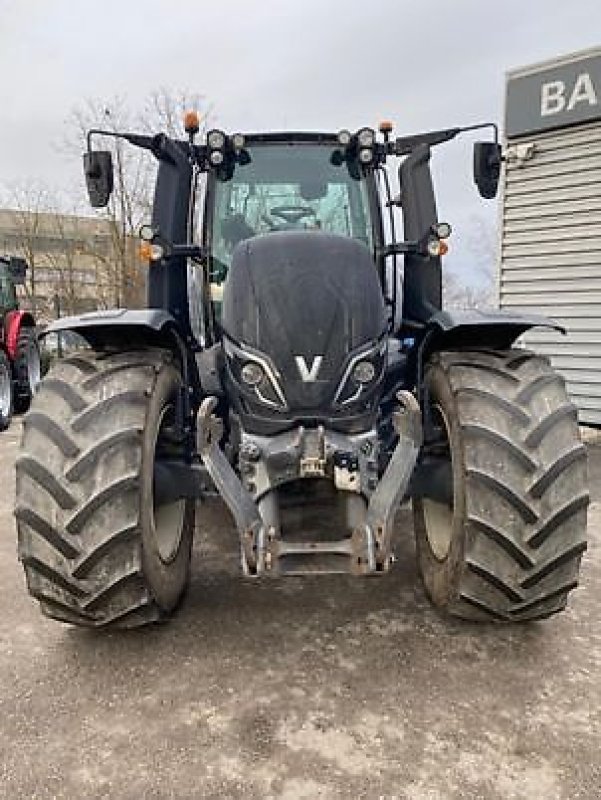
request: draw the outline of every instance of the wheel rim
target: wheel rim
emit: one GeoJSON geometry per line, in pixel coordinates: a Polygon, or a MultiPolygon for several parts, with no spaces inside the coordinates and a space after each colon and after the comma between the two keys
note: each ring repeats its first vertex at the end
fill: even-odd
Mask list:
{"type": "Polygon", "coordinates": [[[37,389],[41,379],[41,366],[40,355],[37,343],[33,340],[31,340],[28,345],[26,357],[27,369],[27,376],[30,393],[33,395],[37,389]]]}
{"type": "Polygon", "coordinates": [[[3,359],[0,363],[0,417],[7,419],[10,413],[11,403],[11,382],[12,380],[9,368],[3,359]]]}
{"type": "MultiPolygon", "coordinates": [[[[179,500],[172,503],[160,505],[156,504],[153,490],[153,503],[152,528],[159,557],[163,563],[168,564],[174,560],[178,552],[183,535],[186,500],[179,500]]],[[[173,406],[167,406],[162,410],[159,420],[155,445],[155,460],[157,457],[157,453],[165,449],[169,445],[166,434],[175,412],[173,406]]]]}
{"type": "MultiPolygon", "coordinates": [[[[442,561],[446,559],[449,553],[453,536],[454,520],[454,501],[450,505],[428,498],[423,498],[422,502],[425,530],[430,549],[437,560],[442,561]]],[[[445,414],[439,405],[434,405],[432,409],[433,420],[439,427],[443,435],[445,448],[449,458],[452,462],[450,443],[450,427],[445,414]]]]}

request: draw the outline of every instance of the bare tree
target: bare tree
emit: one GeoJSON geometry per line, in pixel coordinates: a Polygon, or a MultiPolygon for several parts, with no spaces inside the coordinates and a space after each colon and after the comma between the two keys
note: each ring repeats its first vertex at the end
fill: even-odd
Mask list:
{"type": "MultiPolygon", "coordinates": [[[[149,153],[133,148],[122,140],[108,137],[103,145],[112,149],[114,166],[114,189],[108,206],[96,212],[106,223],[110,238],[109,256],[104,252],[97,254],[106,283],[113,288],[112,305],[135,305],[143,300],[144,275],[138,259],[136,241],[139,227],[151,214],[153,177],[156,171],[156,163],[149,153]]],[[[172,136],[182,136],[182,121],[184,112],[192,108],[198,109],[206,105],[202,96],[184,91],[174,92],[161,88],[150,94],[140,110],[129,110],[123,98],[116,97],[108,101],[89,101],[74,110],[69,121],[69,133],[65,144],[67,151],[81,153],[87,131],[91,128],[102,128],[113,132],[139,130],[151,133],[162,131],[172,136]]],[[[203,116],[203,124],[206,124],[207,112],[203,116]]]]}
{"type": "Polygon", "coordinates": [[[203,109],[201,121],[201,133],[206,131],[207,123],[213,112],[213,106],[208,104],[204,95],[183,90],[173,92],[164,87],[160,88],[150,93],[137,120],[139,128],[151,132],[162,131],[174,138],[182,138],[182,121],[185,113],[191,109],[198,110],[203,109]]]}
{"type": "Polygon", "coordinates": [[[478,215],[473,215],[470,219],[470,231],[465,246],[465,251],[470,253],[472,264],[475,270],[473,281],[456,271],[448,267],[443,262],[443,291],[444,305],[450,308],[473,309],[495,306],[496,302],[494,288],[497,251],[496,229],[487,219],[478,215]]]}
{"type": "MultiPolygon", "coordinates": [[[[54,316],[53,300],[59,300],[61,313],[77,313],[93,302],[96,307],[135,306],[143,303],[146,273],[139,260],[137,235],[140,225],[150,217],[156,160],[148,153],[132,147],[121,140],[107,137],[101,145],[112,149],[114,168],[114,189],[108,205],[91,216],[87,202],[83,213],[83,182],[70,194],[58,193],[43,185],[34,183],[8,187],[1,191],[3,207],[11,210],[5,213],[5,239],[11,250],[27,259],[29,266],[24,292],[26,304],[41,318],[54,316]]],[[[164,132],[183,139],[183,115],[186,110],[208,108],[203,96],[184,91],[173,92],[161,87],[148,96],[141,106],[130,109],[123,98],[114,98],[108,101],[88,101],[74,109],[66,125],[67,134],[59,149],[70,156],[80,158],[85,146],[85,135],[90,128],[120,131],[164,132]]],[[[203,129],[209,112],[205,111],[203,129]]]]}
{"type": "MultiPolygon", "coordinates": [[[[148,191],[150,167],[147,162],[128,151],[120,140],[111,141],[114,157],[114,190],[106,208],[98,211],[97,215],[104,223],[108,236],[109,247],[99,247],[97,241],[87,242],[86,255],[97,259],[99,271],[104,278],[102,282],[104,290],[108,287],[109,297],[99,299],[108,301],[108,305],[122,305],[125,300],[125,287],[139,282],[139,267],[130,242],[138,228],[149,201],[148,191]]],[[[68,122],[68,134],[63,146],[65,150],[79,156],[84,148],[85,136],[89,128],[101,128],[113,131],[130,129],[130,116],[122,99],[116,98],[108,102],[89,101],[74,110],[68,122]]]]}
{"type": "Polygon", "coordinates": [[[48,190],[44,185],[31,183],[17,185],[10,188],[8,192],[7,201],[12,219],[12,230],[16,243],[17,254],[22,256],[27,260],[29,268],[26,277],[26,282],[23,288],[30,307],[35,316],[40,302],[37,293],[37,269],[44,261],[45,249],[42,239],[43,221],[44,215],[48,212],[50,195],[48,190]]]}
{"type": "Polygon", "coordinates": [[[111,258],[111,241],[103,226],[96,226],[93,219],[87,219],[74,212],[67,214],[55,207],[47,217],[46,228],[48,238],[52,243],[46,254],[46,261],[51,271],[60,307],[60,314],[73,314],[99,307],[107,307],[111,304],[114,290],[103,269],[103,264],[111,258]]]}
{"type": "Polygon", "coordinates": [[[494,293],[492,280],[488,280],[483,284],[469,283],[458,272],[443,268],[443,303],[445,308],[468,309],[489,308],[494,305],[494,293]]]}
{"type": "Polygon", "coordinates": [[[489,219],[479,215],[473,214],[470,218],[470,231],[467,241],[467,248],[471,254],[476,265],[490,274],[494,273],[498,252],[498,241],[497,228],[489,219]]]}
{"type": "Polygon", "coordinates": [[[57,304],[62,313],[73,314],[78,310],[77,300],[78,294],[78,286],[76,269],[77,259],[77,233],[69,223],[67,215],[55,212],[49,219],[49,226],[54,245],[48,248],[46,256],[55,277],[57,304]]]}

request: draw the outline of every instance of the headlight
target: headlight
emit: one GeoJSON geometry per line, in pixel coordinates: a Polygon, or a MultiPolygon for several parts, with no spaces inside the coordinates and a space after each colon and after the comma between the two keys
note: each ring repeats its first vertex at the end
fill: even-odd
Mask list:
{"type": "Polygon", "coordinates": [[[337,135],[337,141],[342,147],[346,147],[350,144],[352,137],[351,133],[347,130],[343,129],[337,135]]]}
{"type": "Polygon", "coordinates": [[[374,365],[369,361],[361,361],[353,368],[352,375],[353,380],[360,384],[368,384],[375,378],[376,372],[374,365]]]}
{"type": "Polygon", "coordinates": [[[360,147],[365,148],[369,148],[374,146],[375,140],[375,133],[373,129],[369,128],[363,128],[358,131],[357,136],[357,140],[360,147]]]}
{"type": "Polygon", "coordinates": [[[226,139],[225,135],[222,131],[218,130],[211,130],[207,135],[207,143],[210,149],[217,150],[223,149],[225,147],[226,139]]]}
{"type": "Polygon", "coordinates": [[[241,377],[244,383],[250,386],[258,386],[263,380],[264,376],[264,372],[259,364],[252,362],[248,362],[241,368],[241,377]]]}
{"type": "Polygon", "coordinates": [[[227,357],[228,369],[234,381],[247,398],[252,398],[267,406],[285,411],[288,407],[286,399],[280,385],[280,379],[276,369],[267,356],[250,348],[248,350],[235,344],[229,338],[224,338],[224,347],[227,357]]]}
{"type": "Polygon", "coordinates": [[[386,345],[383,340],[371,347],[364,348],[350,357],[343,372],[334,397],[334,404],[340,408],[346,407],[350,404],[360,400],[363,395],[370,397],[380,382],[385,368],[386,356],[386,345]]]}
{"type": "Polygon", "coordinates": [[[434,237],[429,239],[427,245],[427,250],[429,255],[433,257],[439,257],[445,255],[448,251],[448,246],[445,241],[439,239],[434,237]]]}
{"type": "Polygon", "coordinates": [[[366,165],[372,162],[373,158],[373,150],[370,148],[363,148],[359,150],[359,158],[360,162],[366,165]]]}

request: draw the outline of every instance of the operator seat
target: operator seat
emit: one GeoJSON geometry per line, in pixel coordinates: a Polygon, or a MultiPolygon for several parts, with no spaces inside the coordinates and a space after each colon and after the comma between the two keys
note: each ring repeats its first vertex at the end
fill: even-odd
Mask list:
{"type": "Polygon", "coordinates": [[[243,214],[233,214],[223,220],[221,227],[221,233],[223,238],[227,245],[233,249],[238,243],[256,235],[256,231],[248,224],[243,214]]]}

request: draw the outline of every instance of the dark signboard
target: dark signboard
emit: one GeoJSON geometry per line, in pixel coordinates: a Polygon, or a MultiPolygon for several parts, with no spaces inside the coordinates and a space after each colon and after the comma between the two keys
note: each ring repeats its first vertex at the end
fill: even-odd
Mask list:
{"type": "Polygon", "coordinates": [[[574,60],[561,62],[527,74],[510,76],[507,86],[506,115],[506,133],[508,137],[572,125],[601,118],[601,53],[584,57],[575,56],[574,60]]]}

